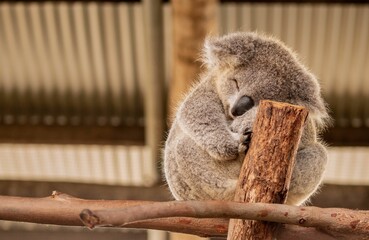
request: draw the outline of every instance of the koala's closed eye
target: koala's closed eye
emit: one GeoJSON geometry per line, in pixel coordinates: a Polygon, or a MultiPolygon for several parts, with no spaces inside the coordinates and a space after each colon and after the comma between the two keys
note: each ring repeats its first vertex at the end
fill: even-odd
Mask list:
{"type": "Polygon", "coordinates": [[[234,78],[230,78],[229,81],[232,81],[235,85],[238,92],[239,90],[239,86],[237,80],[234,78]]]}

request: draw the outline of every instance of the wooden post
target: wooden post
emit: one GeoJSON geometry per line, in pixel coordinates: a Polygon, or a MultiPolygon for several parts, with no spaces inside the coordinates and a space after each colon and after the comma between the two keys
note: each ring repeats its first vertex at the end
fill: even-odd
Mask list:
{"type": "MultiPolygon", "coordinates": [[[[145,141],[150,150],[150,156],[155,161],[147,162],[145,166],[147,169],[151,168],[152,172],[156,172],[157,168],[157,164],[160,154],[160,145],[163,138],[165,119],[164,107],[165,108],[163,95],[164,87],[164,72],[163,49],[163,38],[162,15],[162,0],[143,0],[144,19],[146,30],[145,28],[146,51],[147,71],[145,77],[145,114],[145,141]]],[[[160,179],[158,174],[145,179],[145,184],[150,185],[155,183],[160,179]]]]}
{"type": "Polygon", "coordinates": [[[172,0],[173,22],[173,75],[170,83],[169,104],[169,112],[170,116],[173,116],[175,107],[197,78],[200,73],[201,62],[199,60],[205,37],[216,32],[216,17],[218,4],[218,0],[172,0]]]}
{"type": "MultiPolygon", "coordinates": [[[[285,203],[288,192],[290,182],[295,158],[303,127],[308,112],[305,108],[284,103],[280,103],[266,100],[260,103],[256,120],[253,129],[253,135],[248,153],[246,154],[240,175],[234,201],[254,203],[258,202],[269,203],[285,203]]],[[[231,219],[228,234],[228,240],[271,240],[277,225],[276,223],[231,219]]]]}

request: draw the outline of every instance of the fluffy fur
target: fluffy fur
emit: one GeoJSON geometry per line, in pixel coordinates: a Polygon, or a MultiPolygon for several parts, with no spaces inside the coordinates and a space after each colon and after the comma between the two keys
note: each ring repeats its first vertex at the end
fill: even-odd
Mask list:
{"type": "Polygon", "coordinates": [[[210,38],[206,40],[203,59],[207,69],[196,86],[189,93],[179,107],[165,145],[163,168],[166,180],[174,197],[179,200],[232,200],[246,147],[243,143],[245,138],[244,133],[251,130],[260,100],[267,99],[305,106],[310,113],[304,128],[302,139],[298,151],[287,203],[297,205],[303,203],[319,187],[327,160],[326,148],[317,140],[317,130],[321,129],[329,118],[325,105],[321,97],[319,84],[315,77],[301,64],[293,52],[282,43],[275,39],[253,33],[234,33],[218,38],[210,38]],[[242,96],[248,96],[254,104],[246,108],[239,103],[242,96]],[[236,108],[246,111],[241,116],[235,116],[231,111],[236,108]]]}

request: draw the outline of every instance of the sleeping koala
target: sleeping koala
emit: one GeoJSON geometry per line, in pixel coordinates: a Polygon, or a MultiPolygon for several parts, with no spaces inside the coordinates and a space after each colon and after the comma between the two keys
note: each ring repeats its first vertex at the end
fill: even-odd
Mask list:
{"type": "Polygon", "coordinates": [[[287,204],[298,205],[307,200],[316,190],[320,184],[327,160],[327,153],[325,147],[317,140],[317,133],[329,119],[324,102],[321,97],[319,84],[316,79],[298,60],[291,50],[276,39],[252,33],[234,33],[222,37],[207,39],[204,48],[204,59],[207,69],[196,86],[189,93],[179,107],[177,111],[165,145],[164,158],[164,174],[172,195],[178,200],[229,200],[233,199],[240,170],[245,154],[260,100],[265,99],[305,106],[309,111],[309,116],[306,122],[297,154],[287,204]]]}

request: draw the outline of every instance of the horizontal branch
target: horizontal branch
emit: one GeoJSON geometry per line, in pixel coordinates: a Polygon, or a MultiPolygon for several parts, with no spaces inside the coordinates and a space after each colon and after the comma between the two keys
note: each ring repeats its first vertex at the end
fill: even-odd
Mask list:
{"type": "MultiPolygon", "coordinates": [[[[11,196],[0,196],[0,220],[7,220],[11,221],[71,226],[84,226],[80,219],[79,215],[83,209],[100,210],[115,209],[129,207],[141,204],[152,203],[149,201],[118,200],[90,200],[77,198],[66,194],[54,191],[51,196],[42,198],[17,197],[11,196]]],[[[125,225],[124,228],[129,228],[152,229],[192,234],[205,237],[212,236],[223,236],[227,234],[228,219],[206,219],[184,218],[171,218],[167,219],[145,220],[125,225]]],[[[115,226],[105,226],[108,227],[117,227],[115,226]]]]}
{"type": "MultiPolygon", "coordinates": [[[[76,198],[62,193],[54,192],[51,197],[39,198],[31,198],[4,196],[0,196],[0,220],[8,220],[12,221],[74,226],[83,226],[79,216],[83,209],[89,209],[93,215],[100,212],[107,210],[109,214],[123,208],[129,211],[137,211],[134,206],[142,206],[139,211],[149,208],[148,213],[154,212],[152,207],[161,203],[155,203],[148,201],[110,200],[88,200],[76,198]]],[[[132,228],[153,229],[192,234],[205,237],[226,236],[228,228],[228,224],[229,220],[224,218],[211,218],[172,217],[168,218],[153,219],[133,222],[121,226],[123,221],[117,220],[116,225],[105,221],[106,227],[117,227],[132,228]]],[[[300,240],[329,240],[340,239],[344,240],[353,239],[368,239],[359,234],[353,235],[332,231],[325,231],[329,234],[323,232],[319,229],[313,228],[289,225],[284,225],[278,232],[278,240],[289,240],[296,239],[297,233],[300,240]]],[[[339,220],[358,213],[362,216],[368,217],[368,212],[364,211],[355,211],[343,209],[336,209],[336,218],[339,220]],[[343,216],[344,212],[349,215],[343,216]]],[[[225,204],[221,211],[228,211],[226,208],[235,204],[239,207],[239,203],[210,202],[210,207],[220,203],[225,204]]],[[[354,218],[350,223],[353,228],[362,228],[365,223],[357,222],[354,218]]],[[[175,207],[170,210],[174,215],[179,216],[186,213],[181,211],[175,212],[175,207]]],[[[165,208],[169,202],[164,202],[159,206],[165,208]]],[[[305,219],[307,220],[303,226],[307,226],[311,219],[305,219]]],[[[188,211],[195,211],[189,207],[192,203],[189,202],[188,211]]],[[[185,206],[188,202],[177,202],[185,206]]],[[[293,207],[290,209],[296,209],[296,207],[282,205],[285,207],[293,207]]],[[[263,215],[270,212],[259,212],[263,215]]],[[[218,217],[226,217],[226,215],[218,215],[218,217]]],[[[305,207],[307,212],[311,207],[305,207]]],[[[246,206],[242,204],[242,209],[246,206]]],[[[160,211],[156,208],[155,212],[160,211]]],[[[335,209],[329,209],[331,212],[335,209]]],[[[304,212],[301,207],[300,211],[304,212]]],[[[366,232],[359,230],[359,232],[366,232]]]]}
{"type": "Polygon", "coordinates": [[[171,201],[169,202],[158,202],[134,206],[129,208],[121,209],[93,211],[86,209],[81,214],[81,218],[85,225],[91,228],[98,226],[112,225],[117,226],[123,226],[128,223],[147,219],[177,217],[216,218],[232,218],[273,222],[296,225],[307,227],[316,227],[331,232],[359,235],[369,235],[369,212],[337,208],[328,208],[324,209],[315,207],[300,207],[281,204],[253,203],[246,203],[215,201],[171,201]]]}

